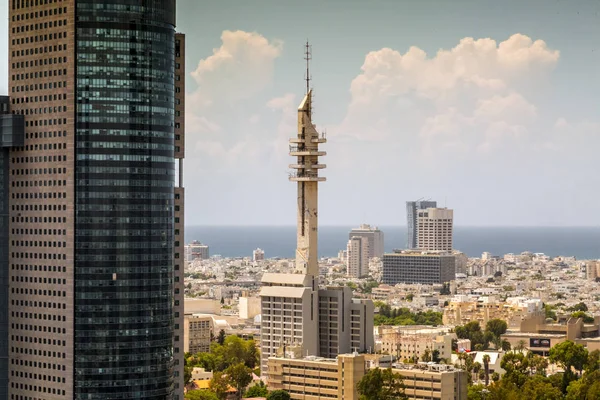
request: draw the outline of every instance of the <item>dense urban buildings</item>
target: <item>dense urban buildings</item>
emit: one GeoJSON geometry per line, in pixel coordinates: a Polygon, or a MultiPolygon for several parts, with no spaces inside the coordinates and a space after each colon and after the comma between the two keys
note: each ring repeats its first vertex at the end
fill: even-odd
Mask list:
{"type": "Polygon", "coordinates": [[[407,217],[407,249],[416,249],[418,242],[418,226],[417,221],[418,211],[429,208],[437,208],[437,202],[428,200],[418,200],[416,201],[406,201],[407,217]]]}
{"type": "Polygon", "coordinates": [[[382,282],[386,284],[393,285],[401,283],[439,284],[449,282],[455,279],[455,259],[453,255],[447,253],[441,252],[413,250],[405,250],[383,255],[383,273],[382,282]]]}
{"type": "Polygon", "coordinates": [[[203,244],[198,241],[194,240],[189,244],[185,246],[185,256],[187,262],[192,262],[197,259],[201,260],[205,260],[209,258],[210,254],[209,253],[209,245],[203,244]]]}
{"type": "Polygon", "coordinates": [[[349,234],[349,238],[350,240],[355,237],[365,237],[368,241],[368,258],[375,258],[373,257],[382,258],[384,251],[384,233],[376,227],[372,227],[367,224],[361,224],[359,228],[353,228],[349,234]]]}
{"type": "Polygon", "coordinates": [[[417,211],[417,248],[422,250],[439,251],[453,251],[453,210],[442,208],[428,208],[417,211]]]}
{"type": "MultiPolygon", "coordinates": [[[[297,248],[295,262],[295,273],[266,273],[262,275],[261,302],[261,376],[269,377],[269,358],[290,347],[298,348],[302,354],[318,356],[323,352],[331,356],[350,350],[353,345],[356,351],[364,351],[373,346],[372,326],[373,322],[373,304],[371,300],[358,301],[352,300],[352,291],[345,287],[319,288],[320,272],[317,254],[318,232],[318,183],[325,181],[325,177],[319,176],[319,170],[326,167],[318,159],[327,154],[319,149],[319,144],[327,142],[324,135],[319,134],[312,120],[312,92],[307,79],[307,91],[298,109],[298,136],[290,140],[290,155],[296,157],[296,163],[289,166],[297,171],[290,176],[290,181],[297,182],[297,248]]],[[[309,47],[307,43],[306,62],[310,59],[309,47]]]]}
{"type": "Polygon", "coordinates": [[[369,259],[369,243],[367,237],[354,236],[348,241],[346,255],[347,273],[348,277],[361,278],[368,275],[369,259]]]}
{"type": "Polygon", "coordinates": [[[9,77],[10,111],[25,118],[25,141],[9,150],[9,217],[8,270],[10,274],[9,309],[9,395],[11,399],[182,399],[183,395],[183,190],[182,183],[184,144],[184,36],[175,33],[175,1],[148,0],[144,3],[118,0],[70,0],[30,1],[16,0],[9,2],[9,77]]]}

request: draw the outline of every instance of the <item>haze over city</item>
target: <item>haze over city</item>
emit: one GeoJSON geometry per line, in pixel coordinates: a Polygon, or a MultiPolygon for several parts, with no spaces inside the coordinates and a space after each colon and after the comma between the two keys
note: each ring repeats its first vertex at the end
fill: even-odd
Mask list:
{"type": "MultiPolygon", "coordinates": [[[[373,1],[243,2],[239,1],[178,1],[178,28],[191,38],[187,46],[187,158],[185,180],[188,201],[186,225],[293,225],[295,186],[288,182],[288,139],[296,130],[296,109],[304,88],[303,44],[308,38],[313,46],[312,85],[315,89],[314,118],[319,128],[328,131],[326,183],[321,185],[320,216],[322,225],[349,225],[365,221],[381,225],[404,225],[404,201],[427,196],[456,209],[456,225],[562,226],[599,225],[600,213],[588,213],[599,194],[599,179],[592,160],[600,143],[597,111],[600,104],[600,50],[596,49],[600,30],[597,1],[516,2],[474,1],[373,1]]],[[[0,53],[7,55],[7,7],[0,8],[0,53]]],[[[7,91],[7,63],[0,63],[0,90],[7,91]]]]}

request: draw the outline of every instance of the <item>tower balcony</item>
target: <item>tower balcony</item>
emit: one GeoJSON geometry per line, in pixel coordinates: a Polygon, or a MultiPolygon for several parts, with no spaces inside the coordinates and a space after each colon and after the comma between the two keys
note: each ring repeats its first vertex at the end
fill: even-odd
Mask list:
{"type": "Polygon", "coordinates": [[[327,143],[327,139],[324,137],[320,137],[322,138],[315,138],[311,139],[311,143],[327,143]]]}
{"type": "Polygon", "coordinates": [[[304,164],[290,164],[289,167],[291,169],[324,169],[326,168],[326,164],[315,164],[308,166],[304,164]]]}
{"type": "Polygon", "coordinates": [[[290,181],[301,182],[322,182],[326,181],[326,177],[319,177],[317,172],[311,172],[297,171],[299,172],[292,173],[288,176],[290,181]]]}
{"type": "Polygon", "coordinates": [[[291,156],[297,156],[301,157],[302,156],[325,156],[326,152],[322,151],[305,149],[304,150],[292,149],[289,154],[291,156]]]}

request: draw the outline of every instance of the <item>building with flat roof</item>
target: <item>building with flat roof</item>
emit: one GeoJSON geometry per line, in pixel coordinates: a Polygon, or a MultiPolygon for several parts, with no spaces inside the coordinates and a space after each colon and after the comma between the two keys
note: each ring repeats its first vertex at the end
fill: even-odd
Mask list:
{"type": "Polygon", "coordinates": [[[349,234],[350,241],[354,237],[362,237],[367,239],[368,243],[368,258],[375,258],[373,257],[381,258],[384,253],[384,233],[377,227],[372,227],[367,224],[361,224],[359,228],[353,228],[349,234]]]}
{"type": "Polygon", "coordinates": [[[428,209],[418,210],[417,215],[417,248],[422,250],[439,251],[447,251],[449,252],[453,250],[453,210],[445,208],[426,208],[428,209]]]}
{"type": "Polygon", "coordinates": [[[421,200],[416,201],[410,201],[406,202],[407,218],[406,216],[407,230],[407,240],[406,249],[414,249],[418,248],[418,222],[417,224],[418,211],[429,208],[437,208],[437,201],[421,200]]]}
{"type": "Polygon", "coordinates": [[[400,283],[440,284],[455,280],[455,259],[454,255],[443,252],[412,250],[398,251],[383,255],[383,272],[382,281],[384,284],[393,285],[400,283]]]}
{"type": "Polygon", "coordinates": [[[200,314],[186,314],[184,317],[184,347],[184,353],[193,353],[206,352],[210,351],[211,338],[213,338],[214,320],[212,315],[200,314]]]}
{"type": "Polygon", "coordinates": [[[209,246],[200,242],[196,240],[185,246],[185,256],[187,262],[192,262],[195,260],[206,260],[210,258],[209,250],[209,246]]]}
{"type": "Polygon", "coordinates": [[[368,238],[359,236],[354,236],[349,239],[347,245],[346,260],[347,276],[355,278],[361,278],[367,276],[369,272],[369,245],[368,238]]]}
{"type": "MultiPolygon", "coordinates": [[[[365,355],[353,354],[341,354],[336,358],[306,357],[297,359],[293,353],[287,353],[285,358],[282,353],[276,357],[271,357],[268,362],[269,374],[268,386],[270,390],[286,390],[294,400],[332,399],[358,400],[357,384],[368,370],[365,355]]],[[[393,364],[392,371],[401,375],[405,386],[405,392],[409,399],[436,400],[467,400],[467,376],[465,371],[456,369],[451,365],[432,364],[411,365],[393,364]]]]}

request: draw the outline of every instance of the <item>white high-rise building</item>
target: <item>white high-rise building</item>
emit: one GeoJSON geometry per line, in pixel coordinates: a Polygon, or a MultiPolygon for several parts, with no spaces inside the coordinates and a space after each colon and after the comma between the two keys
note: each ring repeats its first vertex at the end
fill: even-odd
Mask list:
{"type": "Polygon", "coordinates": [[[257,248],[257,249],[253,251],[253,260],[254,262],[258,261],[262,261],[265,259],[265,255],[263,250],[259,248],[257,248]]]}
{"type": "Polygon", "coordinates": [[[346,254],[347,274],[349,277],[360,278],[368,275],[369,271],[369,241],[367,237],[355,236],[348,241],[346,254]]]}
{"type": "Polygon", "coordinates": [[[204,260],[209,259],[209,245],[203,244],[198,241],[193,241],[193,242],[185,246],[185,258],[187,262],[191,262],[197,259],[204,260]]]}
{"type": "Polygon", "coordinates": [[[429,209],[419,210],[417,218],[418,229],[417,230],[418,234],[417,247],[422,250],[431,251],[452,251],[453,247],[453,210],[445,208],[427,208],[429,209]]]}
{"type": "Polygon", "coordinates": [[[372,227],[367,224],[361,224],[359,228],[353,228],[349,234],[349,240],[353,237],[364,237],[368,239],[369,251],[368,258],[376,257],[381,258],[384,253],[384,233],[376,227],[372,227]]]}

